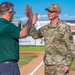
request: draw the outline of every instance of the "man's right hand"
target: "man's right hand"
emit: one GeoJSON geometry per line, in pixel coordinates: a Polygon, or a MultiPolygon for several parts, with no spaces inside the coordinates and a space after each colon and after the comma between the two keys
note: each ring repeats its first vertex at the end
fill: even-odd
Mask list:
{"type": "Polygon", "coordinates": [[[65,74],[69,72],[69,66],[64,66],[64,72],[65,74]]]}
{"type": "Polygon", "coordinates": [[[32,9],[33,8],[29,7],[29,5],[26,5],[26,13],[25,11],[26,16],[30,19],[33,19],[33,16],[32,9]]]}

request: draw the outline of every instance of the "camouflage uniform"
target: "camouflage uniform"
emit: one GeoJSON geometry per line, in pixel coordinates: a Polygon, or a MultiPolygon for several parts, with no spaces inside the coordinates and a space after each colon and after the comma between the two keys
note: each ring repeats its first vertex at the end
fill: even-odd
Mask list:
{"type": "MultiPolygon", "coordinates": [[[[66,23],[62,23],[60,20],[56,25],[51,25],[51,23],[48,24],[42,27],[38,30],[36,30],[34,26],[32,27],[30,32],[33,38],[37,39],[43,37],[44,37],[45,45],[45,53],[44,57],[45,69],[45,75],[69,75],[69,72],[65,73],[64,73],[63,69],[65,65],[69,66],[69,68],[71,64],[74,57],[73,53],[74,53],[75,48],[74,46],[72,33],[68,24],[67,26],[66,23]]],[[[56,11],[60,13],[61,11],[60,7],[58,7],[60,6],[56,4],[52,4],[50,7],[45,9],[45,10],[52,11],[56,11]]]]}

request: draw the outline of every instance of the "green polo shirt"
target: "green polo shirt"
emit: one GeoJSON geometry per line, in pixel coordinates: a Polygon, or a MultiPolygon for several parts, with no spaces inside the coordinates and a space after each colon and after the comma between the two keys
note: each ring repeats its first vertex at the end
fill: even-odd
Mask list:
{"type": "Polygon", "coordinates": [[[12,23],[8,22],[6,19],[0,18],[0,62],[11,61],[18,61],[19,59],[19,43],[18,39],[20,38],[20,35],[19,37],[21,29],[12,23]]]}

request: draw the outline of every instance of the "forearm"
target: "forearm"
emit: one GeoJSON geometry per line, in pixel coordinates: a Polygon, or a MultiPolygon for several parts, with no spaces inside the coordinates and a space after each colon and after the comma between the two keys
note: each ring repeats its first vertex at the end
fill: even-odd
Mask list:
{"type": "Polygon", "coordinates": [[[27,37],[30,31],[32,24],[32,18],[29,18],[27,22],[23,28],[20,32],[20,38],[24,38],[27,37]]]}
{"type": "Polygon", "coordinates": [[[40,30],[36,30],[35,26],[32,26],[31,30],[30,31],[30,35],[35,39],[42,38],[42,36],[38,33],[42,33],[38,31],[40,30]]]}

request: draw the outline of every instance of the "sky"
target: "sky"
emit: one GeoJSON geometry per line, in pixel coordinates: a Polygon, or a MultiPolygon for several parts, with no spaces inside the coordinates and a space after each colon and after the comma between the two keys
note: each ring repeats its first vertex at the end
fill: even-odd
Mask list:
{"type": "Polygon", "coordinates": [[[38,20],[48,20],[47,13],[48,12],[44,9],[50,6],[52,4],[59,4],[59,5],[61,9],[60,17],[58,17],[62,20],[75,20],[75,0],[0,0],[0,5],[3,1],[4,2],[8,1],[6,2],[12,2],[14,5],[14,10],[16,11],[16,15],[15,13],[13,20],[20,20],[24,22],[28,19],[27,18],[25,14],[24,15],[25,9],[26,4],[27,4],[32,7],[33,13],[33,14],[38,13],[38,20]]]}

